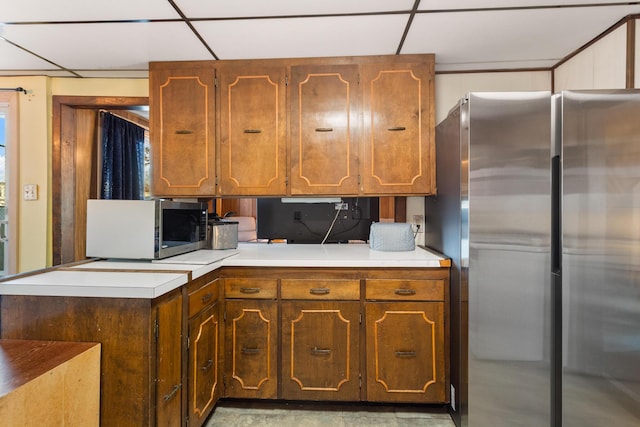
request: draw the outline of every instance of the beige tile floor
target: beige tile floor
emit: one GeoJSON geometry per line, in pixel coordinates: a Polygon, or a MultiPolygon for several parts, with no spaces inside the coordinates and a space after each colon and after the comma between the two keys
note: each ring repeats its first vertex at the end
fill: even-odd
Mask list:
{"type": "Polygon", "coordinates": [[[310,403],[288,403],[284,402],[270,403],[221,402],[217,406],[204,427],[455,427],[451,417],[441,408],[402,406],[374,406],[370,405],[362,406],[318,404],[310,403]]]}

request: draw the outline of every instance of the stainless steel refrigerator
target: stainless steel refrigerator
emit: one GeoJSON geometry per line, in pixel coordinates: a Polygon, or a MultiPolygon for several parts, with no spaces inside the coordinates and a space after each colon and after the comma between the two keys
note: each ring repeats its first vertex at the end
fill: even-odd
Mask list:
{"type": "Polygon", "coordinates": [[[451,256],[451,413],[458,426],[640,426],[640,390],[640,267],[640,98],[637,93],[567,92],[552,96],[550,92],[512,92],[504,93],[469,93],[436,128],[438,196],[426,198],[426,245],[451,256]]]}

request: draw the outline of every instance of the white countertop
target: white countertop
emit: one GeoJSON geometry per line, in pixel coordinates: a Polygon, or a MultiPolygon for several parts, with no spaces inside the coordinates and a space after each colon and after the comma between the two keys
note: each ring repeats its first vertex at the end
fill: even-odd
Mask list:
{"type": "Polygon", "coordinates": [[[99,260],[67,268],[19,277],[0,282],[0,295],[38,295],[61,296],[136,298],[155,298],[187,283],[190,277],[194,279],[224,266],[251,267],[343,267],[366,268],[428,268],[449,266],[448,260],[440,255],[421,248],[400,252],[386,252],[370,250],[367,244],[298,245],[294,244],[240,243],[236,250],[202,250],[156,261],[99,260]]]}

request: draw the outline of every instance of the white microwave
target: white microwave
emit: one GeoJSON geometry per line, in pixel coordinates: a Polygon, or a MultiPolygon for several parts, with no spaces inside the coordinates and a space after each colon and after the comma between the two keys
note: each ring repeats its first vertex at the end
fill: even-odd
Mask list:
{"type": "Polygon", "coordinates": [[[87,203],[86,257],[129,259],[160,259],[206,248],[207,244],[207,205],[202,203],[171,201],[162,199],[150,200],[98,200],[90,199],[87,203]]]}

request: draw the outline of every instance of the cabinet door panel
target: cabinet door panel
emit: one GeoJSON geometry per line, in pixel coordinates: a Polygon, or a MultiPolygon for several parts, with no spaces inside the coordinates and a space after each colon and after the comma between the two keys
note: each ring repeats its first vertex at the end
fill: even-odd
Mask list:
{"type": "Polygon", "coordinates": [[[190,384],[188,400],[189,408],[189,426],[199,427],[203,423],[217,401],[220,394],[218,364],[219,356],[218,352],[219,344],[219,325],[218,304],[213,304],[204,309],[201,313],[189,321],[189,335],[190,341],[189,350],[190,354],[189,361],[189,371],[188,375],[190,384]]]}
{"type": "Polygon", "coordinates": [[[194,196],[215,194],[215,175],[214,118],[215,106],[214,73],[213,68],[203,66],[199,68],[187,69],[151,69],[150,76],[151,135],[152,193],[156,196],[194,196]]]}
{"type": "Polygon", "coordinates": [[[169,426],[182,426],[182,408],[183,394],[182,371],[182,355],[183,351],[182,334],[182,307],[183,303],[182,294],[178,295],[159,305],[156,310],[156,328],[157,332],[156,353],[156,425],[169,426]]]}
{"type": "Polygon", "coordinates": [[[250,300],[226,300],[226,307],[225,365],[226,384],[225,395],[229,397],[248,398],[277,398],[277,305],[276,301],[250,300]]]}
{"type": "Polygon", "coordinates": [[[219,68],[221,109],[220,116],[220,195],[286,195],[286,114],[285,67],[234,67],[219,68]]]}
{"type": "Polygon", "coordinates": [[[359,99],[357,66],[353,65],[333,66],[292,66],[290,87],[291,99],[291,194],[322,194],[345,195],[358,193],[357,170],[357,139],[359,99]]]}
{"type": "Polygon", "coordinates": [[[428,402],[445,402],[444,317],[444,304],[440,302],[429,302],[423,303],[411,302],[409,303],[366,303],[367,366],[367,399],[371,401],[428,402]]]}
{"type": "Polygon", "coordinates": [[[359,302],[316,302],[284,301],[282,305],[282,397],[286,399],[347,400],[359,400],[359,302]]]}
{"type": "Polygon", "coordinates": [[[433,131],[434,124],[433,111],[433,65],[429,63],[421,63],[407,64],[395,63],[384,65],[368,65],[363,67],[362,78],[364,106],[364,127],[362,179],[364,194],[430,194],[434,193],[435,177],[435,149],[433,131]]]}

